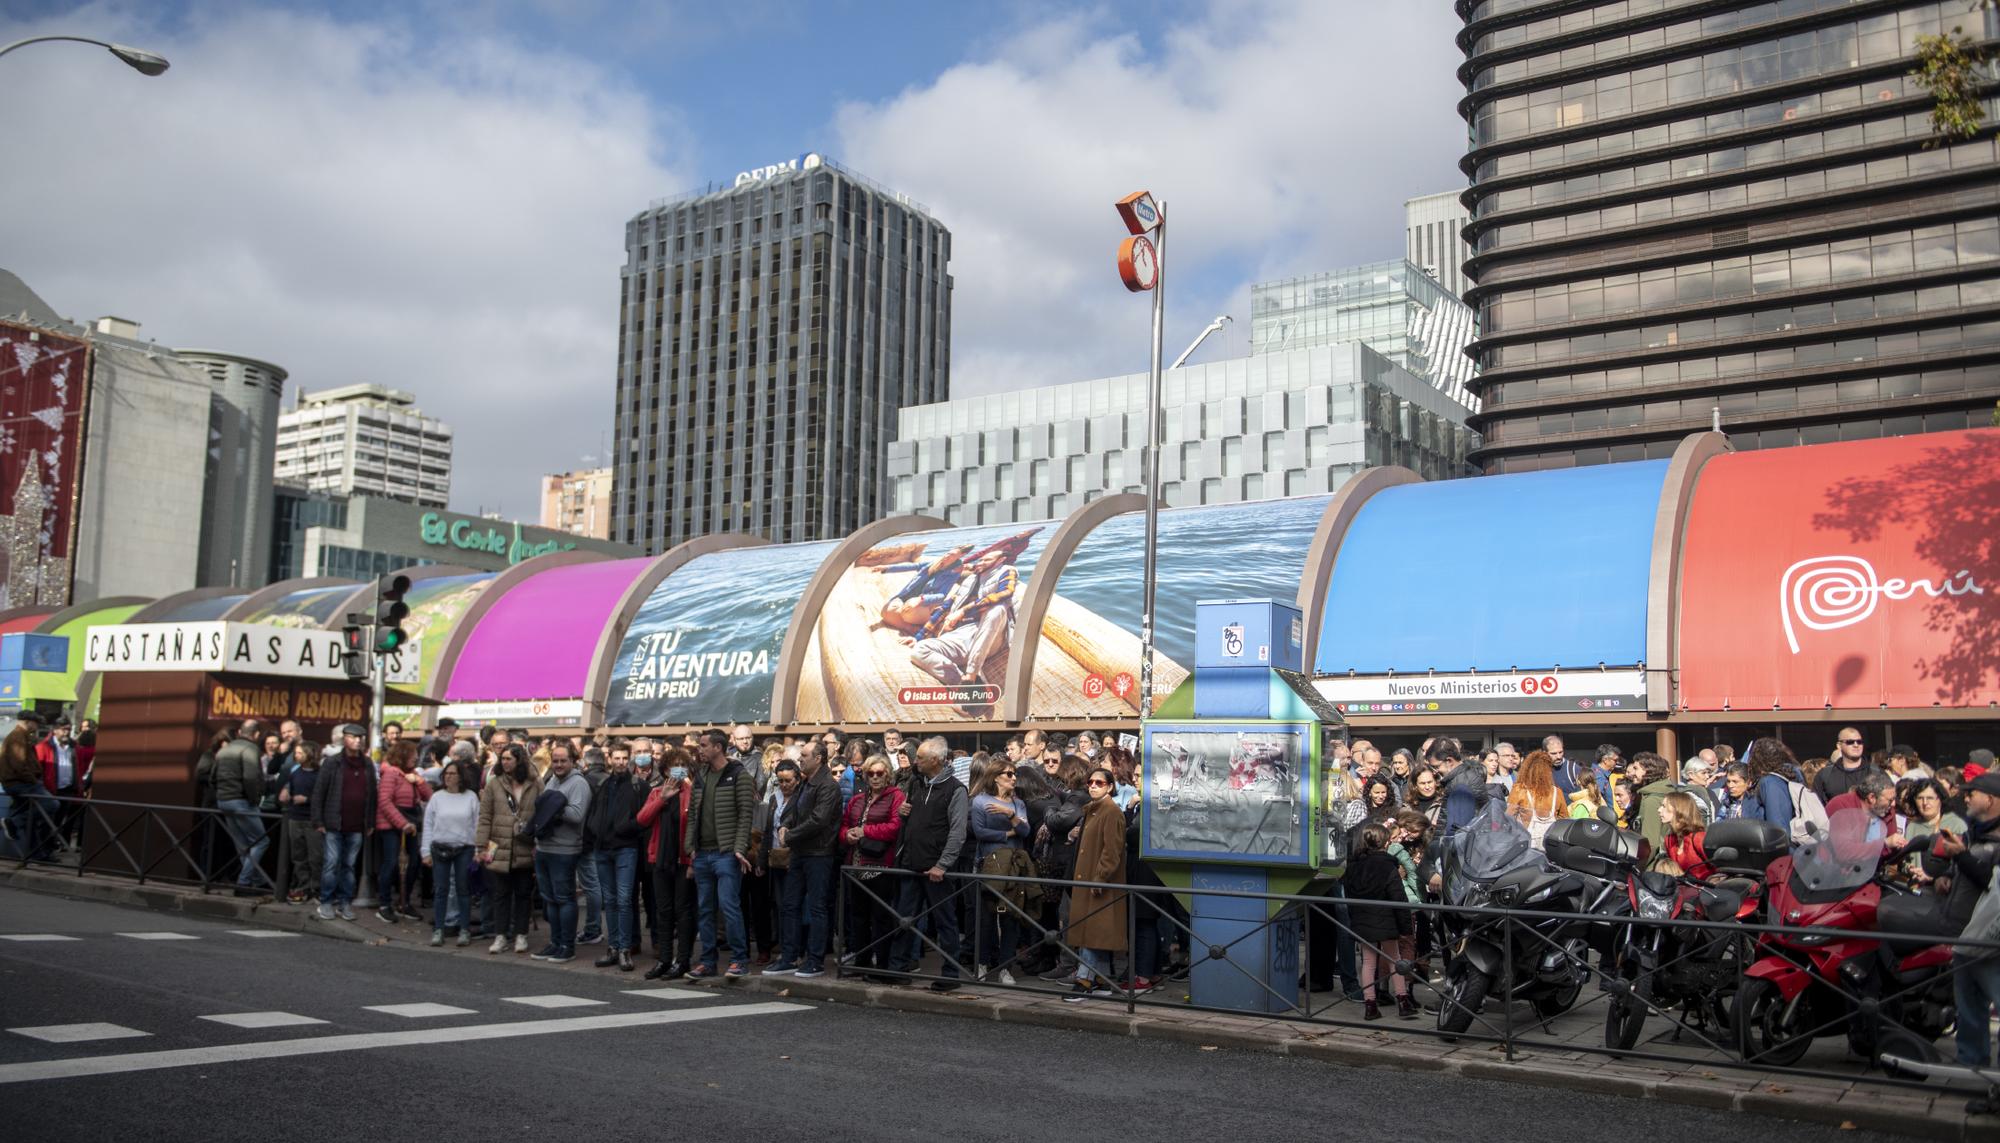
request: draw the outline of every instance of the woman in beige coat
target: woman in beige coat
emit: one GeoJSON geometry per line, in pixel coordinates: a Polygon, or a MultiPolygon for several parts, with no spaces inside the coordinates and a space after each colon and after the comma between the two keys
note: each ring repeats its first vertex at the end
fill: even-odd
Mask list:
{"type": "Polygon", "coordinates": [[[508,745],[495,775],[483,788],[475,844],[476,859],[484,866],[488,892],[494,895],[494,916],[499,930],[488,954],[504,953],[510,944],[517,955],[528,952],[527,934],[534,890],[534,841],[520,834],[518,827],[528,823],[543,787],[524,747],[517,743],[508,745]]]}
{"type": "MultiPolygon", "coordinates": [[[[1127,895],[1124,890],[1101,888],[1075,888],[1072,892],[1066,941],[1079,955],[1078,976],[1065,1002],[1079,1001],[1090,995],[1107,996],[1114,995],[1109,974],[1112,953],[1127,949],[1127,895]]],[[[1113,796],[1117,780],[1109,769],[1101,767],[1091,770],[1086,787],[1089,800],[1083,814],[1074,875],[1075,881],[1114,884],[1125,882],[1126,821],[1113,796]]]]}

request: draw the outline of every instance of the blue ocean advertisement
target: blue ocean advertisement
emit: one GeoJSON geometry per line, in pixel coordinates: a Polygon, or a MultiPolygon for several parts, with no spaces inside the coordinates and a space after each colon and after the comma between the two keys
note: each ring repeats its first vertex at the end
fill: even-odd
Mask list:
{"type": "MultiPolygon", "coordinates": [[[[1168,695],[1187,678],[1194,660],[1196,602],[1207,599],[1271,598],[1294,602],[1312,539],[1331,497],[1317,496],[1168,510],[1158,516],[1154,695],[1168,695]]],[[[1036,718],[1130,717],[1138,712],[1145,517],[1136,512],[1118,516],[1097,527],[1076,549],[1060,573],[1056,595],[1044,619],[1034,665],[1030,715],[1036,718]]]]}
{"type": "Polygon", "coordinates": [[[733,549],[701,555],[667,576],[643,604],[623,639],[607,700],[606,722],[618,726],[690,725],[769,721],[773,675],[793,613],[810,580],[835,544],[824,543],[733,549]]]}

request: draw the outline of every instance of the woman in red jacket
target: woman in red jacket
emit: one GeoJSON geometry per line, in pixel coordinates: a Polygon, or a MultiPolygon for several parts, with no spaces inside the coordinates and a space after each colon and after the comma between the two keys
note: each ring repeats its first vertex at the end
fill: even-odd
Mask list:
{"type": "Polygon", "coordinates": [[[846,946],[852,967],[861,970],[886,966],[890,959],[890,942],[898,929],[887,902],[895,897],[895,887],[881,879],[878,870],[892,866],[903,818],[900,811],[905,800],[904,792],[892,784],[889,762],[884,754],[869,755],[860,768],[861,787],[849,800],[843,813],[841,839],[848,865],[855,870],[847,884],[849,929],[846,946]]]}
{"type": "Polygon", "coordinates": [[[1705,880],[1715,871],[1706,856],[1704,843],[1705,831],[1700,810],[1693,796],[1685,792],[1676,791],[1664,795],[1658,811],[1662,826],[1664,858],[1680,868],[1681,872],[1698,880],[1705,880]]]}
{"type": "Polygon", "coordinates": [[[646,979],[678,979],[688,972],[697,922],[694,880],[687,876],[682,841],[687,825],[690,755],[680,747],[668,747],[655,762],[663,781],[654,788],[637,814],[637,822],[647,830],[647,861],[654,871],[655,947],[659,962],[644,974],[646,979]]]}

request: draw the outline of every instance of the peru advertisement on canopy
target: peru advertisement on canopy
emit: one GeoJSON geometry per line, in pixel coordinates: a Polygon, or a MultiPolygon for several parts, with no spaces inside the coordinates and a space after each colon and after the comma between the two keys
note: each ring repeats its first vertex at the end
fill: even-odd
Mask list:
{"type": "Polygon", "coordinates": [[[2000,517],[2000,430],[1984,429],[1719,456],[1700,472],[1687,528],[1681,577],[1680,706],[1693,711],[1977,707],[2000,702],[2000,663],[1991,654],[2000,626],[2000,556],[1994,524],[2000,517]]]}
{"type": "Polygon", "coordinates": [[[939,531],[895,537],[863,553],[840,578],[813,626],[801,671],[797,718],[809,722],[919,722],[991,717],[1001,697],[1019,602],[1055,522],[939,531]]]}
{"type": "MultiPolygon", "coordinates": [[[[1195,603],[1205,599],[1269,597],[1290,603],[1296,596],[1308,549],[1330,497],[1316,496],[1169,510],[1158,515],[1154,695],[1168,695],[1189,676],[1195,644],[1195,603]]],[[[1067,561],[1043,622],[1034,664],[1030,712],[1035,718],[1130,717],[1138,711],[1144,559],[1144,514],[1133,511],[1104,522],[1083,541],[1067,561]]]]}
{"type": "Polygon", "coordinates": [[[697,557],[667,576],[644,602],[622,639],[605,707],[608,726],[695,725],[735,721],[764,722],[770,719],[772,684],[777,661],[799,598],[834,545],[833,541],[774,547],[753,547],[712,552],[697,557]]]}

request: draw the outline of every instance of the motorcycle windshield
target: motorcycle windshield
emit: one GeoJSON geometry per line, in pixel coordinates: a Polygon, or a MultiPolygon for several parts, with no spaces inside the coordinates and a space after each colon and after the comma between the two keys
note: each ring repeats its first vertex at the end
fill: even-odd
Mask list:
{"type": "Polygon", "coordinates": [[[1878,870],[1886,828],[1880,819],[1862,808],[1841,809],[1832,815],[1826,830],[1793,845],[1793,877],[1808,891],[1837,891],[1857,888],[1871,881],[1878,870]]]}
{"type": "Polygon", "coordinates": [[[1531,836],[1522,824],[1495,803],[1480,814],[1453,838],[1456,876],[1449,888],[1453,903],[1463,903],[1464,897],[1480,883],[1488,882],[1514,869],[1539,862],[1540,854],[1533,849],[1531,836]]]}

